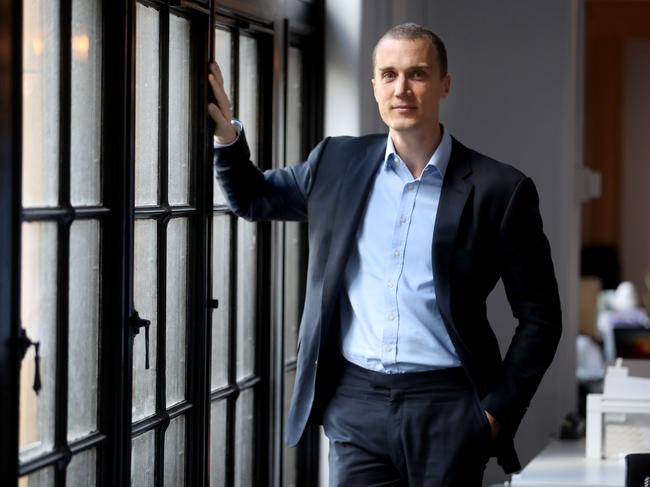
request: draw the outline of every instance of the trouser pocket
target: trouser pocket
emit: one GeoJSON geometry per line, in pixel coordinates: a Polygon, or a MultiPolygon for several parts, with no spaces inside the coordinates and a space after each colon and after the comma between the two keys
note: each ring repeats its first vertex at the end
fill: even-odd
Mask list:
{"type": "Polygon", "coordinates": [[[492,435],[492,429],[489,422],[488,418],[479,398],[478,394],[474,391],[473,396],[480,428],[484,442],[485,442],[485,446],[489,455],[492,456],[493,450],[494,441],[492,435]]]}

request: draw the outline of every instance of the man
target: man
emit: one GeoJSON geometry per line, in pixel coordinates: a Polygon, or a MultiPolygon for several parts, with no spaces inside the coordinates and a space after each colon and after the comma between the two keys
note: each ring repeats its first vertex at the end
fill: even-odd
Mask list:
{"type": "Polygon", "coordinates": [[[251,220],[308,220],[310,249],[306,300],[300,330],[296,380],[286,432],[289,445],[297,444],[307,423],[322,424],[330,441],[330,477],[332,486],[479,486],[489,457],[494,455],[507,473],[521,469],[513,445],[513,436],[553,356],[561,334],[561,311],[548,242],[543,233],[536,190],[531,180],[515,169],[462,146],[439,122],[439,105],[451,89],[444,44],[434,33],[416,24],[403,24],[390,29],[375,46],[372,84],[381,117],[389,128],[389,135],[326,138],[301,165],[261,173],[250,162],[242,126],[233,123],[218,67],[211,65],[210,81],[217,103],[208,106],[215,123],[215,165],[219,181],[235,214],[251,220]],[[486,316],[486,298],[501,277],[518,324],[506,356],[502,357],[486,316]]]}

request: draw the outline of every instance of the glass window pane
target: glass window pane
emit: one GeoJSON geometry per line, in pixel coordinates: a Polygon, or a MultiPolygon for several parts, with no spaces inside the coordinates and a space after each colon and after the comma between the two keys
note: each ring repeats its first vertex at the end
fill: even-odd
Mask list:
{"type": "Polygon", "coordinates": [[[168,135],[169,146],[168,155],[168,171],[169,181],[168,200],[171,205],[188,204],[189,184],[189,154],[190,114],[190,24],[188,20],[174,15],[169,15],[169,94],[168,135]]]}
{"type": "Polygon", "coordinates": [[[59,85],[60,81],[59,2],[36,0],[24,0],[23,5],[23,36],[22,59],[23,64],[22,99],[22,197],[24,206],[54,206],[58,203],[59,169],[58,163],[59,153],[59,85]]]}
{"type": "Polygon", "coordinates": [[[54,486],[54,467],[48,467],[30,474],[26,476],[20,478],[18,484],[19,487],[49,487],[54,486]]]}
{"type": "Polygon", "coordinates": [[[135,165],[135,202],[137,206],[156,205],[158,201],[159,115],[159,14],[157,10],[137,3],[136,56],[136,90],[135,165]]]}
{"type": "MultiPolygon", "coordinates": [[[[214,57],[220,67],[224,80],[224,88],[232,103],[233,98],[232,87],[232,59],[231,36],[230,32],[219,29],[215,29],[215,48],[214,57]]],[[[221,205],[226,203],[225,198],[218,183],[214,180],[214,190],[213,201],[215,205],[221,205]]]]}
{"type": "Polygon", "coordinates": [[[230,316],[230,276],[231,235],[230,226],[232,217],[228,215],[213,216],[212,255],[212,293],[214,298],[219,300],[219,307],[212,312],[211,378],[211,386],[213,390],[228,383],[228,363],[230,316]]]}
{"type": "Polygon", "coordinates": [[[228,31],[220,29],[215,29],[215,46],[214,57],[217,62],[218,63],[224,79],[224,87],[226,92],[231,100],[233,96],[232,87],[232,40],[231,33],[228,31]]]}
{"type": "Polygon", "coordinates": [[[290,47],[289,50],[288,69],[287,92],[287,110],[286,135],[287,139],[286,162],[292,164],[302,160],[302,133],[303,129],[302,122],[302,61],[301,52],[298,48],[290,47]]]}
{"type": "MultiPolygon", "coordinates": [[[[302,301],[301,296],[303,285],[301,280],[300,269],[302,259],[300,246],[301,230],[301,225],[297,223],[285,223],[285,254],[284,270],[285,276],[284,303],[285,361],[295,361],[298,330],[301,314],[302,301]]],[[[287,163],[294,163],[302,160],[302,53],[298,48],[290,46],[288,64],[287,97],[287,163]]]]}
{"type": "Polygon", "coordinates": [[[254,404],[254,393],[252,389],[242,391],[236,402],[235,435],[235,486],[253,486],[253,456],[254,404]]]}
{"type": "Polygon", "coordinates": [[[69,306],[69,354],[68,377],[68,439],[73,440],[96,430],[97,418],[97,397],[99,306],[100,231],[100,226],[98,220],[81,220],[73,223],[70,232],[69,306]]]}
{"type": "Polygon", "coordinates": [[[167,230],[167,244],[166,313],[166,402],[168,406],[183,400],[185,396],[186,358],[186,348],[188,269],[188,218],[177,218],[170,220],[167,230]]]}
{"type": "Polygon", "coordinates": [[[21,290],[21,322],[29,338],[35,342],[40,342],[40,372],[42,387],[37,397],[32,388],[35,376],[35,358],[33,346],[29,349],[21,364],[20,377],[20,419],[19,430],[20,460],[24,461],[52,449],[55,423],[54,415],[55,395],[57,282],[57,224],[49,223],[23,223],[22,228],[21,290]]]}
{"type": "Polygon", "coordinates": [[[301,260],[300,237],[300,224],[293,222],[285,223],[285,251],[284,270],[285,274],[284,285],[284,343],[285,361],[290,361],[296,359],[296,353],[298,330],[301,313],[301,293],[302,283],[300,279],[300,264],[301,260]]]}
{"type": "Polygon", "coordinates": [[[165,458],[164,469],[164,485],[171,487],[181,487],[185,485],[185,418],[181,416],[171,420],[169,425],[165,433],[165,439],[164,454],[165,458]]]}
{"type": "MultiPolygon", "coordinates": [[[[283,472],[284,476],[283,483],[283,487],[295,487],[297,479],[296,477],[297,469],[297,448],[290,448],[283,444],[283,472]]],[[[295,370],[285,372],[284,387],[284,392],[283,417],[286,425],[295,376],[295,370]]]]}
{"type": "Polygon", "coordinates": [[[155,484],[155,431],[149,431],[134,438],[132,442],[131,463],[131,485],[134,487],[153,487],[155,484]]]}
{"type": "Polygon", "coordinates": [[[94,0],[72,0],[72,37],[71,106],[70,160],[71,168],[71,200],[73,205],[96,204],[100,203],[100,164],[102,107],[101,102],[101,82],[102,72],[101,65],[102,43],[101,2],[94,0]]]}
{"type": "Polygon", "coordinates": [[[283,402],[283,420],[286,422],[288,418],[288,414],[292,395],[294,386],[295,376],[295,369],[285,371],[284,383],[283,402]]]}
{"type": "Polygon", "coordinates": [[[211,403],[210,416],[210,487],[226,487],[226,446],[227,404],[226,400],[219,400],[211,403]]]}
{"type": "MultiPolygon", "coordinates": [[[[296,360],[298,330],[300,319],[302,302],[301,298],[302,284],[300,277],[301,255],[300,241],[301,237],[301,224],[291,222],[285,224],[285,263],[284,325],[285,362],[296,360]]],[[[287,138],[286,163],[294,163],[300,161],[302,157],[302,55],[301,51],[295,47],[289,47],[287,97],[287,138]]],[[[283,446],[283,466],[284,480],[283,484],[287,487],[295,487],[297,480],[297,449],[283,446]]],[[[286,424],[295,378],[295,370],[285,372],[284,385],[283,410],[284,421],[286,424]]]]}
{"type": "Polygon", "coordinates": [[[238,80],[239,96],[238,118],[242,121],[246,135],[251,154],[252,161],[257,163],[258,149],[258,139],[257,135],[258,127],[258,62],[257,41],[253,38],[241,35],[239,42],[239,76],[238,80]]]}
{"type": "Polygon", "coordinates": [[[237,219],[237,317],[236,321],[237,333],[236,361],[237,365],[237,381],[253,374],[255,363],[255,354],[256,338],[255,340],[257,301],[257,225],[242,219],[237,219]]]}
{"type": "Polygon", "coordinates": [[[94,487],[96,484],[96,452],[94,448],[90,450],[86,450],[73,456],[67,469],[66,476],[66,487],[77,487],[81,486],[88,487],[94,487]]]}
{"type": "Polygon", "coordinates": [[[156,371],[157,315],[157,222],[152,220],[136,220],[135,225],[134,248],[134,305],[141,318],[150,320],[149,335],[149,369],[145,369],[145,329],[141,329],[139,334],[134,337],[133,354],[133,401],[132,412],[134,421],[155,413],[156,371]]]}

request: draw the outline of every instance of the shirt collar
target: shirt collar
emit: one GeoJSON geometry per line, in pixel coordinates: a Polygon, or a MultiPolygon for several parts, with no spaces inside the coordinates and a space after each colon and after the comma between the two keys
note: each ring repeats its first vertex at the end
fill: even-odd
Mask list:
{"type": "MultiPolygon", "coordinates": [[[[441,123],[442,136],[439,144],[425,167],[430,166],[436,167],[443,179],[450,159],[452,142],[451,137],[449,133],[441,123]]],[[[384,166],[388,168],[388,163],[391,158],[391,155],[396,158],[400,158],[396,152],[390,134],[387,137],[387,142],[384,161],[384,166]]]]}

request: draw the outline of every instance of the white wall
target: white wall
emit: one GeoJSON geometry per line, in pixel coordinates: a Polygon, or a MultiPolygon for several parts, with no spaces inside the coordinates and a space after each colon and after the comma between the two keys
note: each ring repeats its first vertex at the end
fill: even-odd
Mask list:
{"type": "Polygon", "coordinates": [[[326,5],[326,28],[325,32],[326,52],[326,61],[325,98],[326,110],[324,123],[326,136],[347,135],[360,135],[361,107],[358,102],[360,95],[361,87],[359,82],[360,74],[359,59],[365,55],[361,50],[361,2],[357,0],[327,0],[326,5]]]}
{"type": "Polygon", "coordinates": [[[650,194],[647,187],[650,180],[650,144],[647,139],[650,132],[650,66],[650,40],[633,40],[625,44],[623,92],[624,96],[623,115],[623,143],[621,200],[621,241],[622,279],[632,281],[640,290],[644,289],[644,274],[650,271],[650,194]]]}
{"type": "MultiPolygon", "coordinates": [[[[565,332],[555,361],[549,370],[517,435],[516,444],[524,465],[546,444],[550,435],[556,433],[565,414],[575,409],[575,336],[577,328],[577,302],[579,263],[579,202],[575,192],[578,165],[582,158],[581,146],[582,134],[581,72],[582,56],[582,0],[508,0],[497,3],[462,0],[449,1],[327,0],[326,60],[328,72],[332,65],[339,76],[343,63],[347,68],[344,84],[328,74],[325,105],[326,135],[339,134],[343,116],[349,135],[386,130],[378,116],[370,87],[372,47],[378,38],[390,26],[406,21],[415,21],[426,25],[439,34],[447,45],[452,86],[451,94],[442,107],[442,121],[461,142],[482,152],[519,168],[533,178],[539,190],[545,229],[551,244],[563,307],[565,332]],[[346,37],[334,26],[342,11],[351,11],[353,20],[360,20],[359,24],[346,23],[351,32],[346,37]],[[336,44],[346,38],[360,41],[359,46],[336,44]]],[[[500,285],[489,300],[489,315],[504,354],[516,325],[500,285]]],[[[505,479],[493,460],[486,471],[485,485],[505,479]]]]}

